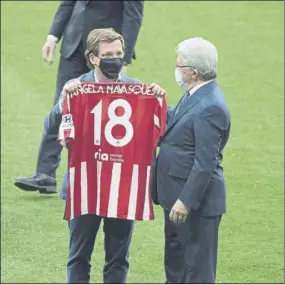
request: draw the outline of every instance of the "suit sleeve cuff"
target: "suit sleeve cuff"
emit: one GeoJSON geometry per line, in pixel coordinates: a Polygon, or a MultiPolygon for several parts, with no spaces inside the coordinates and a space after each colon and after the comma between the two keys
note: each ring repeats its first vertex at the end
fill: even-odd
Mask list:
{"type": "Polygon", "coordinates": [[[57,44],[59,40],[59,38],[51,34],[50,33],[47,37],[47,39],[49,39],[55,41],[57,44]]]}
{"type": "Polygon", "coordinates": [[[179,200],[190,208],[194,210],[197,210],[199,207],[202,200],[203,199],[197,198],[199,199],[194,198],[194,199],[188,197],[187,194],[186,192],[185,194],[185,190],[183,190],[179,198],[179,200]]]}

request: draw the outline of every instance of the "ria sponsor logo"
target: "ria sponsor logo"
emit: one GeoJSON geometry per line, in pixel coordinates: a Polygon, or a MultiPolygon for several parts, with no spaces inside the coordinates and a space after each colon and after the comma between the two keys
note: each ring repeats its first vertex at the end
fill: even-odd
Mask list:
{"type": "Polygon", "coordinates": [[[96,160],[103,161],[109,161],[109,155],[106,153],[102,153],[101,149],[100,149],[96,152],[95,153],[94,157],[96,160]]]}
{"type": "Polygon", "coordinates": [[[110,162],[123,163],[124,161],[124,156],[121,154],[110,153],[108,154],[101,151],[103,150],[99,149],[98,150],[94,155],[95,160],[102,161],[110,162]]]}

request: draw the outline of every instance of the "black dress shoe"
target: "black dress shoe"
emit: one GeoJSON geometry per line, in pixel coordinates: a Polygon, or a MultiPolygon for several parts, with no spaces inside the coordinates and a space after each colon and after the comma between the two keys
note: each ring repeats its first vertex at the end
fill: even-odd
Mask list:
{"type": "Polygon", "coordinates": [[[56,186],[56,179],[47,175],[43,174],[36,174],[31,177],[22,177],[16,178],[15,185],[16,186],[21,189],[25,191],[34,191],[32,192],[38,191],[42,194],[52,194],[57,193],[56,186]]]}

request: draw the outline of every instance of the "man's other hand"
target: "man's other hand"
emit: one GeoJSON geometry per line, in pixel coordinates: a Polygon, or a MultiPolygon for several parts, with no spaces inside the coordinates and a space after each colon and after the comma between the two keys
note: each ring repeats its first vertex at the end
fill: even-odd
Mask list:
{"type": "Polygon", "coordinates": [[[170,213],[169,216],[170,221],[176,224],[180,224],[185,222],[190,210],[190,208],[178,199],[172,208],[170,213]]]}
{"type": "Polygon", "coordinates": [[[54,50],[55,52],[56,45],[58,41],[58,38],[52,35],[48,35],[47,39],[42,49],[42,59],[49,64],[52,64],[53,62],[54,50]]]}
{"type": "Polygon", "coordinates": [[[153,83],[149,85],[149,89],[151,89],[155,96],[156,96],[160,97],[165,96],[167,95],[165,90],[161,88],[158,84],[154,83],[153,83]]]}

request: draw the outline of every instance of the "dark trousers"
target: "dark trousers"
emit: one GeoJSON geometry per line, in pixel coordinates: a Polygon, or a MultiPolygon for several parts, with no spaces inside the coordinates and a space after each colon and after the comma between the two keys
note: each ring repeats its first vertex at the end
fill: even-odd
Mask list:
{"type": "MultiPolygon", "coordinates": [[[[59,98],[61,92],[66,82],[72,79],[76,78],[85,73],[89,72],[84,55],[84,51],[82,43],[81,43],[76,51],[70,58],[66,59],[61,55],[59,65],[57,76],[56,86],[56,90],[54,98],[54,104],[56,104],[59,98]]],[[[41,144],[40,144],[36,169],[36,173],[43,173],[56,178],[56,170],[59,164],[62,147],[57,140],[57,135],[47,134],[44,129],[42,136],[41,144]]]]}
{"type": "Polygon", "coordinates": [[[176,225],[169,220],[169,211],[165,211],[165,271],[167,283],[215,283],[218,245],[218,232],[221,216],[211,217],[201,217],[190,213],[185,223],[184,224],[176,225]]]}
{"type": "Polygon", "coordinates": [[[104,234],[105,264],[103,270],[103,279],[104,283],[126,283],[126,280],[129,267],[129,251],[134,224],[135,221],[110,218],[103,218],[96,215],[89,214],[74,218],[73,220],[69,221],[70,236],[69,253],[67,268],[67,273],[68,283],[88,283],[90,279],[91,257],[93,250],[97,233],[102,219],[104,219],[104,224],[103,228],[104,234]]]}

